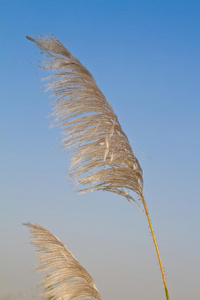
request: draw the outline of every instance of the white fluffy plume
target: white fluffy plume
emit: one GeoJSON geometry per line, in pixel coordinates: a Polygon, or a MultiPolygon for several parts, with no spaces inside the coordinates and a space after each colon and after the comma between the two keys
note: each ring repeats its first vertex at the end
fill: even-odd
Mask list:
{"type": "Polygon", "coordinates": [[[39,271],[45,271],[46,275],[44,280],[42,283],[45,291],[43,295],[44,299],[59,300],[82,299],[86,299],[101,300],[101,297],[95,285],[93,280],[86,270],[82,267],[69,250],[62,244],[58,238],[57,238],[47,230],[39,225],[34,225],[29,223],[23,224],[27,226],[31,229],[31,234],[33,238],[33,242],[32,243],[40,249],[37,253],[37,258],[39,262],[39,271]]]}
{"type": "Polygon", "coordinates": [[[53,105],[54,109],[55,125],[60,124],[66,137],[64,139],[64,148],[74,150],[74,155],[71,164],[71,174],[75,179],[77,184],[83,186],[78,192],[87,192],[101,190],[110,191],[125,197],[130,201],[138,203],[129,192],[130,190],[139,195],[139,200],[143,191],[143,185],[142,170],[137,159],[134,154],[130,145],[127,137],[122,129],[117,117],[112,108],[98,87],[91,73],[54,37],[41,36],[35,40],[34,38],[26,37],[32,41],[41,49],[43,53],[48,59],[44,64],[44,69],[52,71],[53,75],[49,77],[49,89],[55,98],[53,105]]]}

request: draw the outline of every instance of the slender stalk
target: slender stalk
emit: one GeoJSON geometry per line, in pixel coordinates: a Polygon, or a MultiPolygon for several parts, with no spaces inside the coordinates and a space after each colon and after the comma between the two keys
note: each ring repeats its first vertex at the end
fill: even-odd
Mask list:
{"type": "Polygon", "coordinates": [[[159,262],[162,275],[163,279],[164,287],[165,287],[166,299],[168,300],[170,299],[166,282],[164,271],[160,255],[157,243],[154,232],[151,221],[149,215],[148,209],[142,192],[141,188],[139,185],[140,194],[141,198],[145,211],[148,221],[151,231],[153,239],[157,254],[159,262]]]}

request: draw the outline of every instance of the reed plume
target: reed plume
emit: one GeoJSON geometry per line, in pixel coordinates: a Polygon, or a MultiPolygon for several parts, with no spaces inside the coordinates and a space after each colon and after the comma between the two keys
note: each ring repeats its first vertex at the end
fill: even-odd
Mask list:
{"type": "Polygon", "coordinates": [[[41,284],[43,285],[45,291],[43,295],[44,299],[60,300],[81,299],[86,299],[101,300],[101,297],[96,287],[92,278],[88,273],[79,263],[72,254],[65,246],[61,241],[50,232],[44,228],[38,225],[29,223],[23,224],[30,228],[33,240],[32,244],[38,247],[40,251],[37,251],[37,259],[39,263],[38,271],[42,272],[43,270],[46,274],[45,278],[41,284]]]}
{"type": "Polygon", "coordinates": [[[82,193],[100,190],[110,191],[125,197],[130,202],[141,208],[139,202],[141,201],[150,226],[159,261],[166,293],[166,298],[169,300],[169,296],[168,292],[163,268],[157,244],[143,193],[143,182],[142,169],[138,161],[133,152],[128,139],[122,128],[112,107],[108,102],[98,87],[92,74],[53,36],[40,36],[36,39],[27,36],[28,39],[34,42],[48,59],[44,62],[43,69],[52,71],[53,75],[47,78],[49,81],[49,86],[47,90],[52,92],[52,95],[55,99],[53,106],[54,125],[61,125],[65,136],[63,141],[65,149],[73,149],[73,157],[71,163],[71,175],[75,180],[76,184],[83,187],[77,191],[82,193]]]}

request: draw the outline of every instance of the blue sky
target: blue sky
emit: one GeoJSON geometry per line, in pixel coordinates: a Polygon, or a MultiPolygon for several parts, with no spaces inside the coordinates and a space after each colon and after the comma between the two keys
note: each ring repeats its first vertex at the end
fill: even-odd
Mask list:
{"type": "Polygon", "coordinates": [[[92,73],[102,91],[112,105],[142,167],[144,174],[144,191],[164,264],[171,299],[198,300],[200,273],[199,203],[200,143],[199,135],[200,129],[200,33],[200,1],[75,1],[1,1],[1,25],[2,29],[1,62],[2,75],[1,82],[1,124],[2,191],[0,215],[1,229],[1,256],[0,269],[3,285],[0,292],[0,299],[30,300],[34,297],[38,299],[36,286],[41,277],[35,271],[35,249],[29,245],[29,231],[20,224],[26,221],[35,222],[45,227],[61,239],[93,277],[103,299],[116,300],[124,298],[164,300],[164,291],[155,251],[145,216],[123,199],[109,193],[96,193],[85,195],[77,195],[72,184],[66,180],[70,155],[60,147],[62,136],[59,128],[49,129],[50,121],[47,117],[51,112],[50,101],[47,94],[43,93],[45,83],[40,80],[46,75],[37,67],[42,59],[38,50],[24,36],[29,35],[53,33],[92,73]]]}

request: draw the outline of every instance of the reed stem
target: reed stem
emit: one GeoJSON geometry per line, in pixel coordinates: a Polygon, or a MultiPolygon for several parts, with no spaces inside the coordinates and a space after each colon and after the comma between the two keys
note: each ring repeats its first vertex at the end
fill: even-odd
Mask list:
{"type": "Polygon", "coordinates": [[[164,271],[160,255],[157,243],[154,232],[151,221],[149,215],[148,209],[142,192],[141,188],[139,185],[140,194],[141,198],[145,211],[148,221],[151,231],[153,239],[157,254],[159,262],[162,275],[163,279],[163,281],[165,289],[166,299],[168,300],[170,299],[166,282],[164,271]]]}

